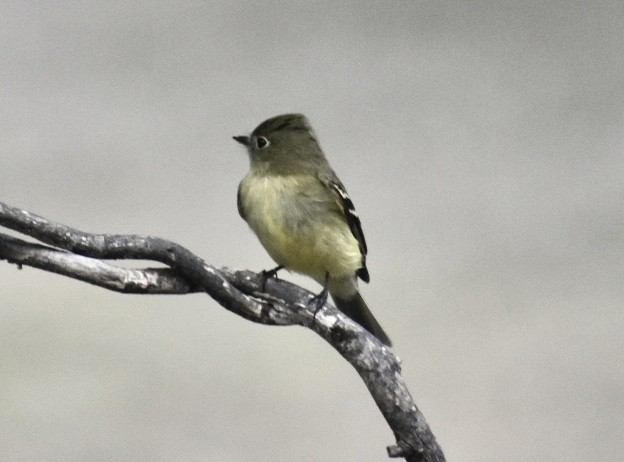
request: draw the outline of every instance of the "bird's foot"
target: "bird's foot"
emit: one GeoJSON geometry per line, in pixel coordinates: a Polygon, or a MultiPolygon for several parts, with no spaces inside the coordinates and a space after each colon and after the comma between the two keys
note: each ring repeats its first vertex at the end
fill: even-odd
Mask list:
{"type": "Polygon", "coordinates": [[[277,280],[277,275],[278,271],[279,271],[285,267],[281,265],[278,266],[270,270],[263,270],[259,273],[262,279],[262,292],[266,292],[266,283],[269,278],[276,278],[277,280]]]}
{"type": "Polygon", "coordinates": [[[325,282],[323,288],[321,292],[310,299],[308,305],[315,305],[314,313],[313,318],[315,321],[316,314],[320,311],[327,301],[329,292],[328,287],[329,277],[329,273],[326,273],[325,282]]]}

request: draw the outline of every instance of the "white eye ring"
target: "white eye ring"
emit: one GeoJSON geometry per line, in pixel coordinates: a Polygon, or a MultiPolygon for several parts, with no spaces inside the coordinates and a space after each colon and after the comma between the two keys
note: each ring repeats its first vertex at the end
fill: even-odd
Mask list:
{"type": "Polygon", "coordinates": [[[258,149],[264,149],[270,145],[270,143],[268,139],[262,136],[259,136],[255,138],[255,144],[258,149]]]}

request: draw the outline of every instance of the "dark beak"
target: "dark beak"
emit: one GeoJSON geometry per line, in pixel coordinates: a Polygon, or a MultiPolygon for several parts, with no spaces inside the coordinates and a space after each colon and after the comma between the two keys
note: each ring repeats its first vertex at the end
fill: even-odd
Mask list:
{"type": "Polygon", "coordinates": [[[245,145],[243,146],[249,147],[250,143],[250,140],[248,136],[234,136],[233,139],[239,143],[245,145]]]}

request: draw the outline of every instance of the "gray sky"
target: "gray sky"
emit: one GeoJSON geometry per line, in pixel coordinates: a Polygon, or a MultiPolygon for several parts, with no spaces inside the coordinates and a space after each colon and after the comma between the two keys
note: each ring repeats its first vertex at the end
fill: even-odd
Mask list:
{"type": "MultiPolygon", "coordinates": [[[[260,270],[273,264],[236,212],[236,187],[249,166],[245,153],[230,137],[247,133],[265,118],[292,111],[307,113],[334,168],[348,188],[361,216],[369,250],[370,284],[362,287],[363,295],[395,343],[410,388],[450,461],[620,460],[624,449],[624,286],[624,5],[620,2],[174,2],[4,2],[0,7],[0,200],[86,231],[152,234],[177,241],[214,265],[260,270]]],[[[162,297],[120,295],[47,273],[0,263],[0,453],[2,460],[381,461],[394,438],[355,372],[317,337],[301,327],[273,328],[254,325],[227,312],[206,296],[162,297]]],[[[285,275],[317,291],[318,287],[303,278],[285,275]]]]}

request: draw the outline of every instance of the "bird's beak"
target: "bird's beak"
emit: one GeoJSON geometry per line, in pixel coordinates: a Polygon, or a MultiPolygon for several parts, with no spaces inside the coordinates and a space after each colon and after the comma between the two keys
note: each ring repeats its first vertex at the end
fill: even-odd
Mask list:
{"type": "Polygon", "coordinates": [[[250,145],[250,140],[248,136],[234,136],[233,139],[239,143],[245,145],[243,146],[249,147],[250,145]]]}

